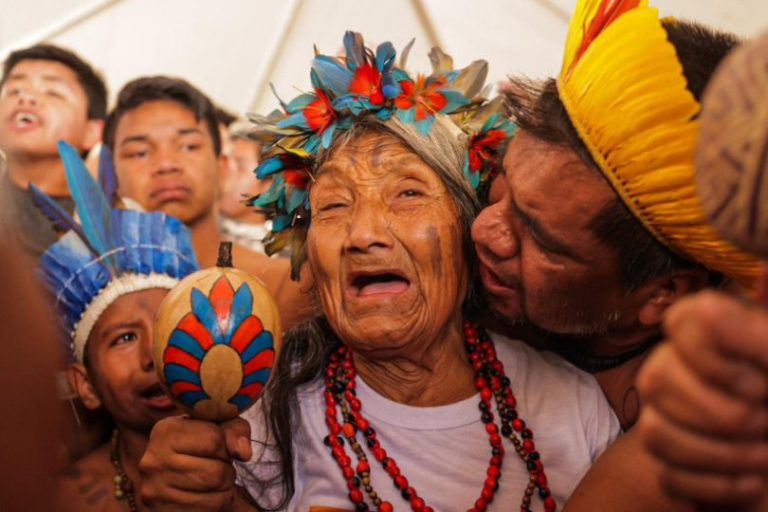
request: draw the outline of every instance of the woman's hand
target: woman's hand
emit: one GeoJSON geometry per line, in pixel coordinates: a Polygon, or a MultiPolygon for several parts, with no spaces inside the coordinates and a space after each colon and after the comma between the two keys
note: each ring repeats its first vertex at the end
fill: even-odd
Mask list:
{"type": "Polygon", "coordinates": [[[250,426],[245,420],[239,418],[220,424],[183,417],[170,417],[158,422],[152,431],[147,449],[140,462],[141,482],[141,497],[144,505],[153,510],[171,511],[176,510],[223,511],[242,510],[242,501],[235,485],[235,470],[231,461],[236,460],[246,461],[251,459],[250,426]]]}
{"type": "Polygon", "coordinates": [[[670,309],[665,324],[668,341],[653,353],[640,372],[638,384],[644,406],[637,428],[647,448],[664,467],[660,478],[662,485],[671,495],[704,505],[746,504],[766,493],[765,477],[768,473],[768,407],[768,312],[754,304],[747,304],[720,294],[708,292],[681,301],[670,309]]]}

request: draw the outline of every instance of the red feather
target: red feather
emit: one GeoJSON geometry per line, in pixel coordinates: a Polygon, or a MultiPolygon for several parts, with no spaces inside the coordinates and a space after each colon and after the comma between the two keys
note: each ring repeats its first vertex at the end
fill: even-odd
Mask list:
{"type": "Polygon", "coordinates": [[[244,375],[248,375],[253,372],[256,371],[273,366],[275,354],[274,350],[270,349],[265,349],[243,366],[243,371],[244,375]]]}
{"type": "Polygon", "coordinates": [[[592,42],[612,23],[622,15],[630,10],[638,7],[640,0],[604,0],[601,4],[595,16],[590,25],[585,32],[581,45],[571,65],[571,69],[575,66],[592,42]]]}
{"type": "Polygon", "coordinates": [[[258,382],[253,382],[255,383],[250,384],[239,389],[237,393],[239,395],[245,395],[251,398],[255,398],[259,396],[259,392],[260,393],[264,386],[263,384],[258,382]]]}
{"type": "Polygon", "coordinates": [[[263,329],[261,321],[256,316],[249,316],[238,326],[231,339],[230,346],[239,353],[242,354],[252,340],[260,334],[263,329]]]}
{"type": "Polygon", "coordinates": [[[194,356],[174,346],[168,346],[164,352],[163,357],[164,364],[177,364],[186,368],[195,373],[199,372],[201,361],[197,360],[194,356]]]}
{"type": "Polygon", "coordinates": [[[170,389],[171,394],[176,397],[180,396],[183,393],[189,391],[202,391],[201,387],[197,384],[189,382],[183,381],[178,381],[171,384],[170,389]]]}
{"type": "Polygon", "coordinates": [[[220,327],[222,332],[226,330],[229,319],[232,304],[234,295],[234,289],[224,274],[215,283],[209,294],[209,299],[216,313],[220,327]]]}
{"type": "Polygon", "coordinates": [[[188,334],[198,342],[203,349],[207,351],[215,342],[207,329],[192,313],[188,313],[180,322],[177,328],[182,331],[188,334]]]}

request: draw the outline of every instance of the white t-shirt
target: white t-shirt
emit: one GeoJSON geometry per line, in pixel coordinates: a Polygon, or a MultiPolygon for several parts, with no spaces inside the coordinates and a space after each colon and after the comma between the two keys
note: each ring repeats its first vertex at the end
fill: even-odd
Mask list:
{"type": "MultiPolygon", "coordinates": [[[[591,464],[620,433],[619,423],[594,378],[570,365],[555,354],[538,352],[523,343],[492,334],[498,357],[504,365],[517,405],[519,415],[533,431],[536,450],[540,453],[553,497],[560,509],[591,464]]],[[[378,394],[358,378],[357,389],[363,413],[376,431],[381,444],[422,498],[437,511],[457,511],[470,509],[480,494],[491,454],[488,436],[480,418],[479,395],[449,405],[434,407],[414,407],[394,402],[378,394]]],[[[300,424],[293,435],[295,491],[287,510],[305,512],[316,506],[354,510],[347,494],[347,484],[323,439],[327,434],[322,378],[299,388],[300,424]]],[[[509,440],[505,439],[506,448],[499,488],[488,511],[518,510],[530,475],[509,440]]],[[[252,462],[238,464],[239,477],[252,496],[267,503],[275,503],[280,493],[277,485],[264,489],[254,483],[252,476],[263,478],[275,472],[274,453],[255,442],[252,462]]],[[[391,479],[368,450],[372,485],[381,498],[391,502],[396,510],[408,510],[409,506],[396,489],[391,479]]],[[[264,438],[261,408],[255,406],[244,416],[251,424],[254,439],[264,438]]],[[[530,507],[535,511],[544,510],[541,500],[535,492],[530,507]]],[[[355,467],[357,457],[346,442],[345,449],[355,467]]]]}

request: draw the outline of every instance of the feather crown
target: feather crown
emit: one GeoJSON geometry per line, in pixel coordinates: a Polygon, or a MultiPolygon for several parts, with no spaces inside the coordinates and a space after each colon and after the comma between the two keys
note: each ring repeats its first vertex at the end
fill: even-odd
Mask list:
{"type": "Polygon", "coordinates": [[[648,7],[647,0],[578,0],[569,28],[561,71],[557,80],[558,92],[572,123],[597,164],[614,189],[636,218],[663,244],[680,255],[733,278],[749,288],[759,269],[757,260],[728,243],[718,235],[708,222],[695,190],[694,173],[694,151],[699,129],[699,103],[688,89],[682,66],[655,9],[648,7]]]}
{"type": "Polygon", "coordinates": [[[282,110],[276,110],[268,116],[249,115],[256,128],[250,134],[263,143],[262,160],[255,172],[259,179],[273,177],[273,184],[268,191],[252,199],[251,204],[266,211],[273,220],[272,231],[264,243],[269,254],[282,250],[295,237],[303,237],[310,220],[308,189],[319,150],[330,148],[336,135],[368,116],[374,116],[382,121],[395,117],[404,123],[412,126],[422,135],[428,135],[437,118],[446,118],[466,136],[464,174],[474,189],[488,180],[493,171],[492,160],[517,128],[504,113],[502,99],[487,101],[484,85],[488,67],[485,61],[476,61],[462,69],[454,69],[452,58],[435,47],[430,53],[433,70],[432,75],[411,77],[404,69],[413,40],[405,47],[396,65],[396,51],[390,42],[381,43],[375,51],[365,46],[361,34],[349,31],[344,36],[345,58],[317,54],[313,59],[310,75],[313,91],[302,94],[287,103],[280,100],[282,110]]]}
{"type": "Polygon", "coordinates": [[[103,148],[99,164],[99,184],[93,179],[75,149],[61,141],[58,148],[64,164],[69,189],[76,205],[79,223],[52,199],[34,185],[30,185],[30,193],[35,203],[51,221],[55,229],[67,232],[61,239],[49,247],[40,259],[38,272],[49,290],[53,293],[62,324],[69,334],[69,348],[75,361],[82,362],[88,336],[99,317],[109,305],[122,295],[150,288],[173,288],[179,280],[198,269],[189,230],[179,221],[162,213],[149,213],[115,208],[117,183],[108,149],[103,148]]]}

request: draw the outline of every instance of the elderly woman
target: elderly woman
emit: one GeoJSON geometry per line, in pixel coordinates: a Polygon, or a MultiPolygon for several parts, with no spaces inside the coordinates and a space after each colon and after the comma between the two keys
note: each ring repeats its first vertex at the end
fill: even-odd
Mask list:
{"type": "Polygon", "coordinates": [[[199,506],[209,510],[287,509],[305,510],[553,510],[563,504],[581,476],[617,433],[618,424],[594,379],[553,357],[535,352],[518,342],[491,336],[469,319],[474,258],[468,231],[479,206],[471,183],[482,183],[491,158],[512,128],[496,111],[500,104],[476,98],[484,80],[485,63],[477,62],[460,71],[452,70],[447,56],[433,50],[434,75],[414,81],[394,63],[394,51],[388,42],[373,52],[363,47],[360,35],[347,33],[345,61],[319,55],[313,62],[313,92],[283,105],[286,113],[258,119],[268,150],[258,172],[275,176],[273,189],[255,201],[275,214],[273,249],[290,246],[307,261],[325,315],[288,335],[263,403],[242,418],[220,426],[182,418],[163,421],[155,429],[142,465],[144,501],[165,511],[169,506],[199,506]],[[235,485],[234,458],[239,477],[235,485]]]}

